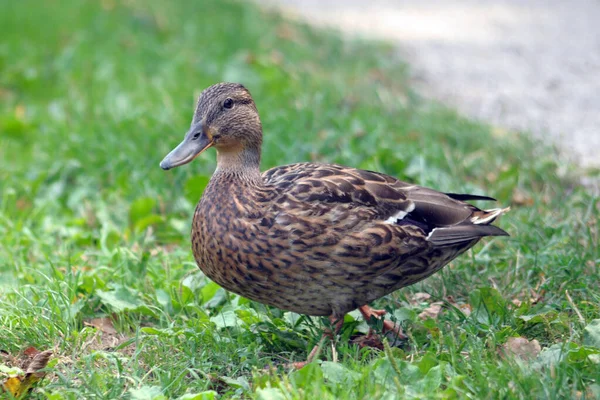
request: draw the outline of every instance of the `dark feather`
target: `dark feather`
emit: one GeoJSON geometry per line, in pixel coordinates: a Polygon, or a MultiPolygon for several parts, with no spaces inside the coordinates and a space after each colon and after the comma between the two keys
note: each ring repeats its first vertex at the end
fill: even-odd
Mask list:
{"type": "Polygon", "coordinates": [[[428,241],[437,246],[452,246],[478,239],[485,236],[509,236],[509,234],[497,226],[489,225],[459,225],[457,226],[438,228],[434,229],[428,237],[428,241]]]}
{"type": "Polygon", "coordinates": [[[497,201],[496,199],[488,196],[477,195],[469,194],[449,193],[445,193],[447,196],[460,201],[476,200],[489,201],[497,201]]]}

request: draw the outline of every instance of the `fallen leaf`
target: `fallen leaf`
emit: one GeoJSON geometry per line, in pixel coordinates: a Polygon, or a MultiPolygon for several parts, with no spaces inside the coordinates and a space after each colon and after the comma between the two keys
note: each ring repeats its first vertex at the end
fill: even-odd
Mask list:
{"type": "Polygon", "coordinates": [[[17,209],[21,210],[22,211],[31,207],[32,205],[33,204],[29,201],[25,199],[22,198],[17,200],[15,206],[16,204],[17,209]]]}
{"type": "Polygon", "coordinates": [[[88,321],[84,321],[84,325],[93,327],[99,330],[104,333],[111,334],[116,334],[117,330],[114,327],[113,323],[111,319],[107,317],[101,318],[95,318],[88,321]]]}
{"type": "Polygon", "coordinates": [[[461,311],[466,317],[470,316],[472,309],[471,305],[467,303],[457,303],[451,295],[450,295],[446,297],[447,302],[461,311]]]}
{"type": "Polygon", "coordinates": [[[518,188],[514,188],[512,195],[512,204],[513,204],[521,206],[532,206],[534,203],[534,199],[522,190],[518,188]]]}
{"type": "Polygon", "coordinates": [[[429,305],[424,311],[419,314],[419,318],[423,319],[424,320],[428,318],[437,319],[437,317],[441,314],[443,302],[434,302],[429,305]]]}
{"type": "Polygon", "coordinates": [[[41,371],[43,369],[47,366],[49,360],[52,355],[52,351],[49,350],[41,352],[32,347],[25,349],[24,354],[26,352],[33,354],[35,349],[37,352],[32,358],[24,373],[22,372],[16,375],[7,377],[2,384],[3,391],[9,393],[16,398],[20,398],[32,389],[33,385],[45,376],[45,372],[41,371]]]}
{"type": "Polygon", "coordinates": [[[521,337],[510,337],[504,345],[502,345],[502,353],[505,355],[511,355],[527,361],[536,358],[541,351],[541,347],[538,341],[534,339],[535,340],[529,341],[528,339],[521,337]]]}
{"type": "Polygon", "coordinates": [[[28,375],[32,374],[39,378],[45,377],[45,372],[40,372],[40,370],[44,369],[48,363],[49,360],[53,353],[51,350],[46,350],[35,355],[32,361],[27,368],[26,373],[28,375]]]}
{"type": "Polygon", "coordinates": [[[525,302],[529,304],[534,305],[538,303],[543,299],[545,294],[545,290],[539,288],[541,284],[545,282],[544,279],[535,289],[533,288],[523,290],[510,302],[517,307],[519,307],[525,302]]]}
{"type": "Polygon", "coordinates": [[[30,357],[34,357],[41,352],[34,347],[32,346],[27,348],[23,351],[23,355],[30,357]]]}
{"type": "Polygon", "coordinates": [[[10,377],[6,378],[2,384],[3,391],[1,392],[6,392],[10,393],[13,397],[18,398],[24,393],[22,380],[18,377],[10,377]]]}
{"type": "Polygon", "coordinates": [[[496,182],[498,178],[498,174],[494,172],[490,172],[486,175],[486,179],[490,182],[492,183],[496,182]]]}
{"type": "Polygon", "coordinates": [[[529,300],[532,305],[534,305],[538,303],[543,299],[545,292],[544,290],[537,292],[533,290],[531,290],[531,296],[529,300]]]}
{"type": "Polygon", "coordinates": [[[416,292],[418,293],[413,294],[409,300],[410,304],[419,304],[424,302],[430,299],[431,295],[427,293],[420,292],[416,292]]]}
{"type": "Polygon", "coordinates": [[[470,304],[454,304],[458,309],[462,311],[462,312],[466,317],[470,316],[471,312],[472,312],[472,308],[470,304]]]}

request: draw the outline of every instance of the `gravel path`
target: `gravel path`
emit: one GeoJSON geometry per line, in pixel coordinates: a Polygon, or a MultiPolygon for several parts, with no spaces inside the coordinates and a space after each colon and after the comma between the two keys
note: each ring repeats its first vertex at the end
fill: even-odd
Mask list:
{"type": "Polygon", "coordinates": [[[529,131],[536,136],[551,140],[585,167],[600,167],[600,0],[594,0],[386,0],[268,0],[290,13],[304,18],[313,23],[338,28],[351,35],[363,35],[395,41],[413,70],[413,77],[421,92],[456,108],[468,115],[505,128],[529,131]]]}

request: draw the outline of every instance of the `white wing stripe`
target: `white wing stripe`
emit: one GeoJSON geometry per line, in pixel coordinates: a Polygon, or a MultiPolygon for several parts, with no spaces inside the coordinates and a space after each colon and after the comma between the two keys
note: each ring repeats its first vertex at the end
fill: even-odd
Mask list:
{"type": "Polygon", "coordinates": [[[415,207],[415,203],[411,203],[405,211],[401,210],[398,211],[394,214],[385,220],[384,223],[389,224],[395,224],[402,219],[411,212],[414,211],[415,207]]]}

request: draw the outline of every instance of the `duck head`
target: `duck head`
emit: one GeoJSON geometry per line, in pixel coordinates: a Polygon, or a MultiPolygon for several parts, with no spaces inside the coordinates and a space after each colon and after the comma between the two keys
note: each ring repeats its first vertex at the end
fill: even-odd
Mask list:
{"type": "Polygon", "coordinates": [[[194,158],[210,147],[215,147],[218,153],[217,168],[235,167],[238,163],[240,168],[255,164],[257,168],[260,160],[260,150],[262,142],[262,127],[256,106],[249,92],[243,85],[236,83],[218,83],[204,90],[199,98],[190,128],[187,132],[182,142],[161,161],[160,167],[166,170],[191,162],[194,158]]]}

